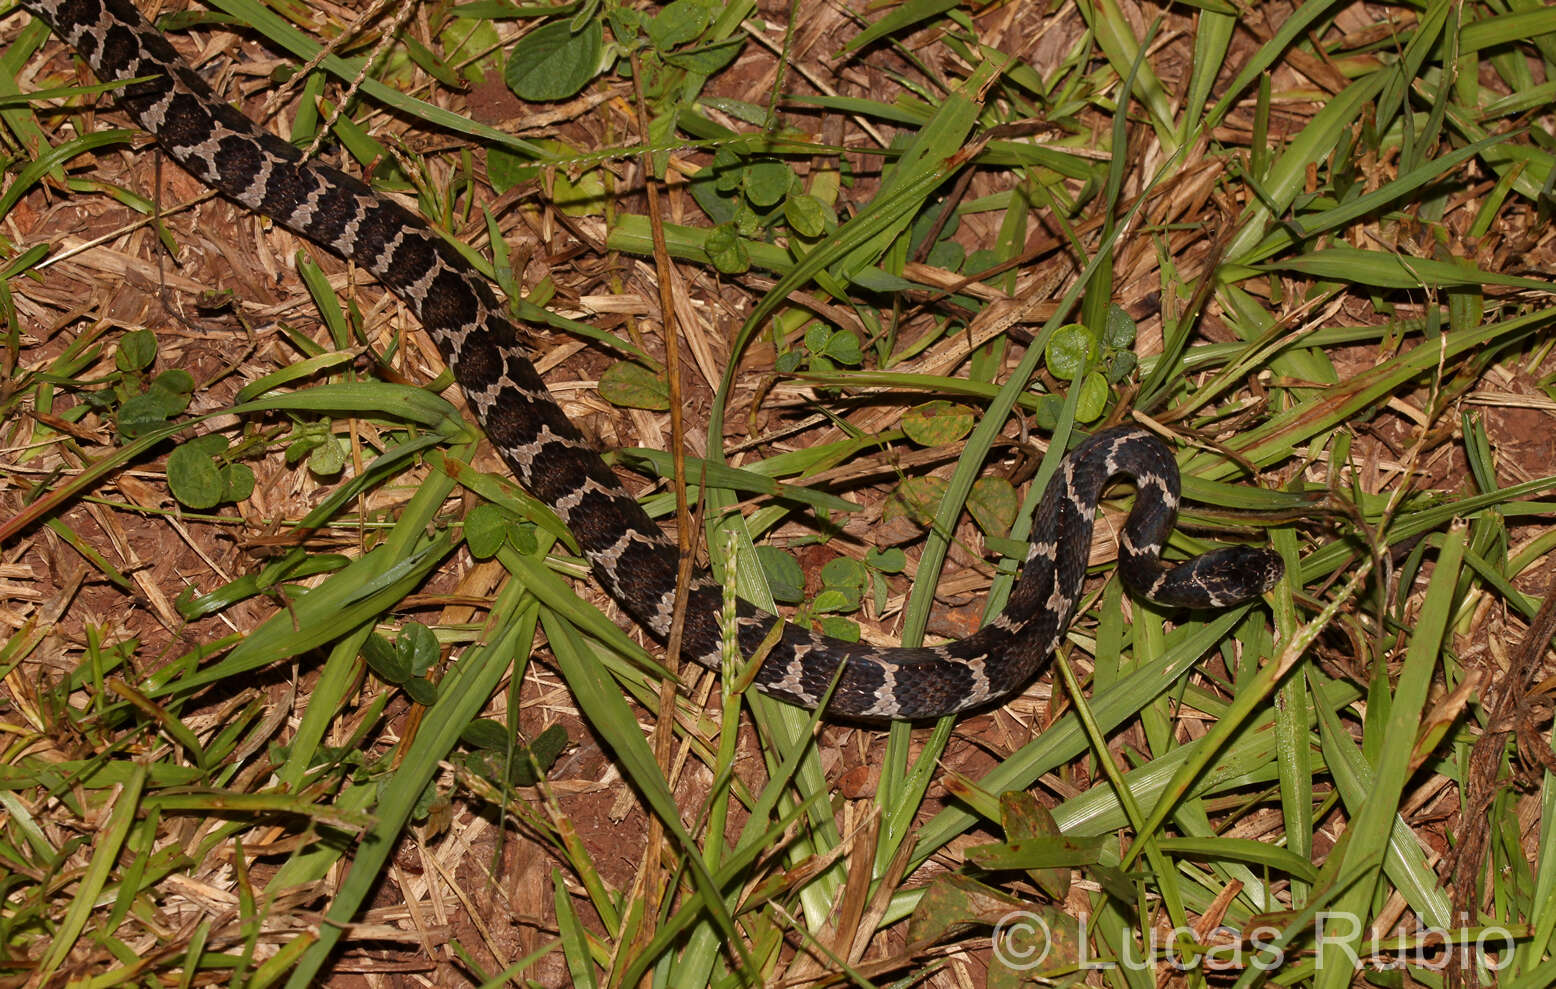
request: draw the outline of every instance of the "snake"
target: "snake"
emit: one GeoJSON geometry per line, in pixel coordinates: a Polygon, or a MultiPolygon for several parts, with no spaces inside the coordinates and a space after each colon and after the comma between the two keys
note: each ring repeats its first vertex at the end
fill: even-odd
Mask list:
{"type": "MultiPolygon", "coordinates": [[[[20,0],[21,6],[47,23],[105,83],[118,84],[117,102],[176,163],[214,190],[367,270],[402,301],[431,336],[489,441],[520,483],[566,523],[601,587],[636,621],[662,642],[668,637],[677,605],[679,550],[553,398],[528,356],[523,336],[483,277],[429,223],[350,175],[312,159],[220,99],[130,0],[20,0]]],[[[702,568],[686,587],[680,655],[712,670],[723,668],[725,634],[733,635],[742,657],[761,657],[751,684],[769,695],[840,718],[874,721],[931,719],[991,704],[1022,688],[1065,636],[1083,592],[1099,501],[1115,478],[1132,478],[1137,495],[1118,536],[1118,574],[1131,592],[1172,608],[1221,609],[1260,596],[1281,580],[1283,560],[1271,549],[1234,544],[1170,565],[1160,553],[1175,524],[1180,495],[1179,470],[1170,448],[1144,427],[1120,426],[1096,432],[1073,448],[1056,467],[1035,511],[1025,559],[1003,609],[980,630],[959,640],[933,646],[891,648],[831,638],[741,601],[732,616],[725,612],[723,584],[702,568]]]]}

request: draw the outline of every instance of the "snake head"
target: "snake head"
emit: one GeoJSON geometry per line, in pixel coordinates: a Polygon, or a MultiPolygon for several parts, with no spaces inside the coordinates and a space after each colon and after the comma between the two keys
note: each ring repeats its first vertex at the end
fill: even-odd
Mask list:
{"type": "Polygon", "coordinates": [[[1182,563],[1172,569],[1149,597],[1162,604],[1199,609],[1225,608],[1260,596],[1277,584],[1285,573],[1283,559],[1271,549],[1246,546],[1231,546],[1217,549],[1182,563]]]}

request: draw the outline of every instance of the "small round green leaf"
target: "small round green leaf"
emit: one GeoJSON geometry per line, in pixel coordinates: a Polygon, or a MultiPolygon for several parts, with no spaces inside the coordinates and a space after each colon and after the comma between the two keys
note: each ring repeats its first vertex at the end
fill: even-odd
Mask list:
{"type": "Polygon", "coordinates": [[[740,274],[750,269],[750,258],[748,250],[733,223],[724,223],[709,229],[704,248],[710,260],[722,274],[740,274]]]}
{"type": "Polygon", "coordinates": [[[884,612],[887,602],[889,589],[886,580],[879,572],[871,573],[870,589],[876,613],[884,612]]]}
{"type": "Polygon", "coordinates": [[[498,753],[485,749],[478,749],[474,751],[450,753],[449,759],[453,764],[462,766],[474,776],[498,784],[502,778],[501,759],[498,753]]]}
{"type": "Polygon", "coordinates": [[[118,409],[118,413],[114,418],[114,422],[123,437],[135,437],[165,424],[168,419],[168,410],[164,401],[150,395],[130,395],[118,409]]]}
{"type": "Polygon", "coordinates": [[[514,518],[510,513],[496,505],[489,503],[481,503],[474,507],[465,518],[464,531],[467,546],[477,559],[490,559],[498,552],[507,540],[514,518]]]}
{"type": "Polygon", "coordinates": [[[742,238],[755,238],[762,228],[762,219],[743,198],[737,204],[732,222],[735,230],[742,238]]]}
{"type": "MultiPolygon", "coordinates": [[[[720,174],[710,165],[699,170],[690,177],[688,187],[695,202],[707,215],[713,226],[733,222],[740,202],[728,189],[723,189],[719,183],[720,174]]],[[[737,185],[739,168],[737,164],[737,185]]]]}
{"type": "Polygon", "coordinates": [[[1051,373],[1060,380],[1073,380],[1083,373],[1088,363],[1095,355],[1097,340],[1085,326],[1078,324],[1067,324],[1056,329],[1050,337],[1045,350],[1045,361],[1051,373]]]}
{"type": "Polygon", "coordinates": [[[925,260],[929,265],[951,271],[960,271],[966,259],[966,250],[959,242],[947,239],[941,239],[931,249],[925,260]]]}
{"type": "Polygon", "coordinates": [[[549,769],[571,742],[565,727],[559,723],[554,723],[548,727],[538,736],[530,742],[529,749],[532,759],[543,771],[549,769]]]}
{"type": "Polygon", "coordinates": [[[318,441],[316,437],[305,437],[294,441],[285,448],[284,455],[285,461],[289,466],[293,466],[304,458],[317,445],[318,441]]]}
{"type": "Polygon", "coordinates": [[[923,477],[910,477],[900,483],[888,498],[882,511],[886,522],[906,517],[924,528],[932,524],[935,512],[944,496],[948,485],[944,479],[931,476],[923,477]]]}
{"type": "Polygon", "coordinates": [[[922,446],[931,447],[958,442],[971,432],[976,423],[975,413],[971,408],[944,400],[936,400],[916,406],[903,416],[901,423],[904,433],[914,442],[922,446]]]}
{"type": "Polygon", "coordinates": [[[1039,430],[1050,434],[1057,426],[1064,404],[1063,399],[1056,395],[1049,394],[1039,397],[1035,415],[1035,420],[1039,430]]]}
{"type": "Polygon", "coordinates": [[[835,588],[861,588],[869,576],[863,564],[849,557],[838,557],[829,561],[822,567],[820,575],[824,587],[835,588]]]}
{"type": "Polygon", "coordinates": [[[338,438],[331,435],[325,437],[311,450],[307,461],[310,472],[319,477],[332,477],[339,474],[344,468],[346,461],[346,448],[338,438]]]}
{"type": "Polygon", "coordinates": [[[186,410],[190,401],[189,395],[169,391],[154,385],[143,396],[137,396],[145,402],[147,408],[154,408],[164,421],[172,419],[186,410]]]}
{"type": "Polygon", "coordinates": [[[816,621],[823,634],[828,637],[847,642],[858,642],[860,638],[860,628],[854,621],[837,616],[822,616],[816,621]]]}
{"type": "Polygon", "coordinates": [[[807,193],[801,193],[787,198],[784,203],[784,217],[789,226],[797,235],[809,239],[814,239],[823,235],[835,218],[830,208],[818,198],[807,193]]]}
{"type": "Polygon", "coordinates": [[[783,161],[756,161],[746,168],[744,182],[746,196],[753,206],[765,210],[777,204],[787,195],[794,178],[793,172],[783,161]]]}
{"type": "Polygon", "coordinates": [[[178,410],[187,407],[187,397],[193,394],[195,384],[192,374],[183,368],[173,368],[157,374],[150,387],[154,390],[185,397],[185,405],[178,410]]]}
{"type": "Polygon", "coordinates": [[[122,371],[138,371],[149,367],[155,360],[157,353],[157,341],[154,333],[149,330],[138,330],[127,333],[121,338],[115,358],[116,367],[122,371]]]}
{"type": "Polygon", "coordinates": [[[666,411],[670,408],[669,387],[664,380],[639,364],[627,361],[620,361],[610,366],[601,376],[598,387],[601,396],[609,402],[620,407],[636,408],[654,411],[666,411]]]}
{"type": "Polygon", "coordinates": [[[693,40],[703,32],[711,21],[711,9],[699,0],[674,0],[659,11],[647,24],[647,33],[651,42],[659,52],[667,52],[677,46],[693,40]]]}
{"type": "Polygon", "coordinates": [[[860,602],[860,593],[858,589],[853,589],[851,593],[843,589],[829,587],[819,592],[812,603],[811,610],[815,613],[845,613],[857,610],[860,602]]]}
{"type": "Polygon", "coordinates": [[[528,556],[537,556],[541,550],[535,524],[527,522],[520,522],[510,527],[508,535],[509,540],[521,554],[528,556]]]}
{"type": "Polygon", "coordinates": [[[1125,349],[1132,346],[1136,337],[1137,329],[1136,323],[1123,308],[1115,304],[1110,304],[1106,317],[1103,336],[1106,346],[1117,349],[1125,349]]]}
{"type": "Polygon", "coordinates": [[[757,545],[756,550],[757,558],[767,579],[772,596],[776,601],[793,604],[803,600],[805,587],[804,573],[795,558],[778,548],[766,545],[757,545]]]}
{"type": "Polygon", "coordinates": [[[403,683],[413,675],[408,659],[401,655],[398,649],[382,636],[374,631],[364,643],[361,655],[375,675],[387,683],[397,685],[403,683]]]}
{"type": "Polygon", "coordinates": [[[412,673],[417,676],[423,676],[438,659],[440,648],[433,632],[423,624],[412,621],[404,624],[395,642],[396,651],[408,662],[412,673]]]}
{"type": "Polygon", "coordinates": [[[477,749],[498,750],[505,750],[508,743],[509,733],[506,727],[496,720],[483,718],[471,721],[460,732],[461,741],[477,749]]]}
{"type": "Polygon", "coordinates": [[[820,354],[824,352],[832,334],[831,328],[821,323],[813,323],[806,330],[804,337],[806,349],[815,354],[820,354]]]}
{"type": "Polygon", "coordinates": [[[522,38],[512,49],[504,74],[505,82],[520,99],[531,102],[547,102],[567,99],[577,94],[593,77],[600,67],[603,44],[603,30],[599,20],[590,20],[575,35],[566,22],[555,22],[544,25],[522,38]]]}
{"type": "Polygon", "coordinates": [[[738,35],[722,41],[711,42],[665,56],[667,63],[686,72],[707,77],[716,74],[736,58],[745,44],[745,37],[738,35]]]}
{"type": "Polygon", "coordinates": [[[1130,378],[1138,367],[1138,358],[1132,350],[1120,350],[1110,354],[1105,363],[1105,376],[1109,384],[1116,385],[1130,378]]]}
{"type": "Polygon", "coordinates": [[[884,573],[900,573],[905,570],[907,561],[905,552],[897,547],[891,547],[884,550],[873,548],[866,551],[865,558],[866,565],[884,573]]]}
{"type": "Polygon", "coordinates": [[[711,164],[715,187],[721,192],[730,193],[738,189],[743,178],[743,160],[739,154],[727,146],[721,146],[715,151],[711,164]]]}
{"type": "Polygon", "coordinates": [[[1005,478],[985,477],[975,481],[968,498],[968,509],[975,522],[984,533],[996,536],[1004,536],[1008,534],[1019,510],[1020,498],[1014,487],[1005,478]]]}
{"type": "Polygon", "coordinates": [[[169,455],[166,470],[169,486],[175,498],[186,507],[198,510],[209,509],[219,504],[227,485],[217,464],[208,454],[196,447],[186,444],[176,449],[169,455]]]}
{"type": "Polygon", "coordinates": [[[1094,371],[1086,374],[1079,386],[1080,390],[1076,410],[1076,421],[1083,423],[1091,423],[1100,419],[1106,409],[1109,391],[1105,377],[1094,371]]]}
{"type": "Polygon", "coordinates": [[[605,7],[605,13],[611,24],[613,36],[618,43],[629,48],[635,48],[639,37],[645,32],[649,17],[646,12],[616,4],[605,7]]]}
{"type": "Polygon", "coordinates": [[[198,451],[214,458],[226,453],[230,444],[228,438],[223,433],[206,433],[186,441],[182,446],[198,451]]]}
{"type": "Polygon", "coordinates": [[[221,471],[226,486],[220,500],[225,504],[244,500],[252,494],[255,486],[255,476],[253,470],[245,464],[231,462],[221,471]]]}
{"type": "Polygon", "coordinates": [[[531,786],[537,784],[571,742],[563,725],[553,724],[545,730],[527,746],[516,746],[513,753],[509,783],[520,786],[531,786]]]}
{"type": "Polygon", "coordinates": [[[426,707],[431,707],[437,699],[437,687],[424,677],[416,676],[405,681],[402,686],[409,697],[416,703],[426,707]]]}
{"type": "Polygon", "coordinates": [[[531,158],[500,147],[487,148],[487,178],[494,190],[500,194],[526,182],[532,181],[539,175],[540,169],[531,158]]]}
{"type": "Polygon", "coordinates": [[[965,269],[970,275],[982,272],[999,264],[1003,259],[997,252],[990,249],[977,249],[968,254],[965,263],[965,269]]]}
{"type": "Polygon", "coordinates": [[[859,339],[852,330],[837,330],[829,339],[822,354],[838,363],[851,366],[860,364],[863,357],[859,339]]]}
{"type": "Polygon", "coordinates": [[[603,172],[599,169],[588,169],[575,180],[560,172],[555,176],[552,186],[552,202],[564,215],[575,216],[604,215],[607,192],[603,172]]]}

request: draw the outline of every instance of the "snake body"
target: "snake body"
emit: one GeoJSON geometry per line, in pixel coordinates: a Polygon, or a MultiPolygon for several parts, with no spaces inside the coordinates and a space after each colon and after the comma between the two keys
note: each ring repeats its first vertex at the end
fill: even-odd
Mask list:
{"type": "MultiPolygon", "coordinates": [[[[23,7],[48,22],[104,82],[133,82],[119,89],[119,103],[185,169],[215,190],[370,271],[405,302],[434,339],[493,445],[526,489],[549,505],[568,524],[600,583],[632,617],[661,639],[669,633],[675,598],[678,552],[551,397],[489,285],[426,222],[337,169],[314,162],[222,101],[128,0],[22,0],[23,7]]],[[[826,702],[830,714],[863,719],[923,719],[982,705],[1020,688],[1059,643],[1080,598],[1098,500],[1113,477],[1132,476],[1139,492],[1120,537],[1119,572],[1131,589],[1161,603],[1218,608],[1261,594],[1281,577],[1281,560],[1268,550],[1233,546],[1171,567],[1158,554],[1174,523],[1179,497],[1178,470],[1169,449],[1145,430],[1123,426],[1093,435],[1066,456],[1040,502],[1025,563],[1005,609],[984,629],[957,642],[926,648],[881,648],[831,639],[786,622],[755,676],[755,687],[808,708],[826,702]]],[[[722,586],[704,572],[690,586],[681,654],[713,670],[720,667],[722,586]]],[[[780,619],[742,602],[735,622],[742,654],[756,655],[780,619]]]]}

